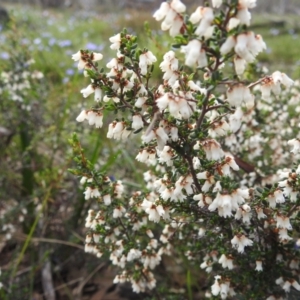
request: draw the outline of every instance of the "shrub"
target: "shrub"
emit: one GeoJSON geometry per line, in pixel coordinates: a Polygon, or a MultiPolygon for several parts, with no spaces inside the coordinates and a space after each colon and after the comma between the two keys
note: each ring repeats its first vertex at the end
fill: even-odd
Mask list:
{"type": "Polygon", "coordinates": [[[212,299],[283,299],[292,290],[300,290],[297,232],[299,228],[299,159],[300,141],[298,137],[299,86],[285,74],[277,71],[269,75],[267,70],[256,65],[255,57],[267,48],[262,37],[249,30],[251,16],[250,9],[256,6],[256,0],[212,0],[212,5],[200,6],[188,17],[184,3],[177,0],[162,3],[153,16],[158,21],[162,20],[161,29],[174,37],[173,49],[164,54],[159,66],[162,72],[160,85],[156,85],[151,79],[157,59],[151,51],[138,45],[138,38],[125,30],[110,38],[111,48],[117,51],[116,57],[107,63],[108,72],[101,66],[102,54],[81,49],[72,57],[92,83],[80,91],[85,99],[93,93],[95,102],[79,114],[76,120],[99,128],[103,126],[107,114],[114,112],[117,116],[108,126],[107,138],[124,142],[142,131],[141,144],[135,154],[138,161],[147,165],[149,170],[144,173],[145,185],[138,190],[126,188],[117,174],[110,178],[100,167],[92,165],[86,157],[75,133],[71,140],[77,167],[70,171],[81,178],[86,201],[98,201],[99,208],[90,210],[86,219],[87,232],[85,250],[98,256],[108,255],[112,263],[121,269],[113,283],[131,282],[134,292],[145,292],[157,299],[161,297],[180,298],[176,293],[183,293],[192,300],[191,281],[187,279],[187,291],[176,289],[170,277],[164,276],[168,269],[166,264],[179,265],[179,272],[191,274],[203,268],[207,273],[206,282],[211,288],[206,291],[205,296],[212,299]],[[158,268],[165,260],[165,269],[158,268]],[[165,259],[169,255],[174,262],[165,259]]]}

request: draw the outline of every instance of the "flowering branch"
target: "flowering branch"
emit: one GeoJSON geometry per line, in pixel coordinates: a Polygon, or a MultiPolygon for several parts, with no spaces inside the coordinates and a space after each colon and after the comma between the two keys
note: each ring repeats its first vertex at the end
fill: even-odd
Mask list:
{"type": "MultiPolygon", "coordinates": [[[[212,6],[199,7],[189,16],[185,15],[186,7],[180,0],[170,0],[162,3],[153,16],[158,21],[162,21],[161,28],[175,38],[174,49],[179,49],[184,55],[184,62],[180,61],[173,50],[167,51],[159,65],[162,72],[159,86],[152,83],[153,69],[157,59],[153,53],[144,47],[139,48],[137,37],[128,34],[126,30],[110,38],[111,48],[117,51],[116,56],[105,66],[111,70],[107,73],[93,67],[94,62],[102,59],[102,55],[84,50],[72,55],[79,68],[84,69],[91,78],[91,85],[82,91],[84,98],[93,93],[100,108],[82,111],[77,118],[78,122],[86,121],[97,128],[103,127],[103,111],[113,108],[119,116],[108,125],[107,138],[123,141],[142,131],[141,143],[136,153],[136,160],[147,165],[149,170],[144,173],[145,188],[126,191],[120,179],[114,180],[103,174],[81,156],[77,139],[73,137],[74,155],[79,167],[71,172],[81,177],[86,201],[95,198],[99,204],[99,210],[90,210],[86,220],[87,233],[85,250],[100,257],[107,252],[111,262],[122,270],[114,279],[114,283],[131,282],[133,289],[136,293],[154,290],[155,298],[164,297],[156,289],[155,269],[166,256],[184,257],[190,262],[189,269],[199,264],[201,269],[214,275],[206,278],[212,284],[205,297],[223,299],[239,296],[249,298],[273,300],[283,296],[293,288],[299,291],[298,277],[299,263],[297,250],[293,246],[293,228],[298,226],[300,165],[296,171],[290,167],[299,157],[300,138],[292,139],[297,132],[287,125],[290,117],[294,125],[300,122],[294,112],[300,98],[288,96],[295,82],[279,70],[248,85],[243,76],[248,64],[254,62],[258,54],[267,48],[262,37],[248,30],[251,19],[250,11],[257,3],[253,0],[224,1],[212,0],[212,6]],[[272,108],[273,102],[280,107],[279,112],[272,108]],[[227,64],[233,64],[234,68],[222,68],[227,64]],[[292,157],[287,146],[292,146],[292,157]],[[285,105],[276,103],[280,99],[285,105]],[[224,93],[224,83],[228,87],[224,93]]],[[[164,286],[173,295],[170,286],[164,286]]]]}

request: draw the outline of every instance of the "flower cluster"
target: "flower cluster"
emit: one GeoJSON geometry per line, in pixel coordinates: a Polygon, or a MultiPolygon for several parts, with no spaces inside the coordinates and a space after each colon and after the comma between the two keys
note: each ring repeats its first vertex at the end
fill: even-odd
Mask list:
{"type": "Polygon", "coordinates": [[[17,67],[13,70],[7,72],[3,70],[0,74],[0,95],[6,92],[11,100],[16,101],[22,103],[28,94],[34,83],[34,81],[40,80],[45,76],[41,72],[36,70],[34,71],[29,70],[30,65],[34,63],[34,59],[31,59],[22,63],[25,65],[21,67],[17,67]]]}
{"type": "Polygon", "coordinates": [[[271,299],[285,296],[293,288],[299,291],[298,255],[293,233],[294,228],[298,228],[300,193],[299,133],[292,127],[299,123],[299,88],[286,74],[277,71],[269,75],[257,69],[263,75],[257,81],[251,82],[243,77],[246,68],[266,46],[261,36],[247,30],[251,19],[250,9],[256,6],[256,0],[227,1],[223,11],[222,1],[212,1],[212,7],[199,7],[189,18],[184,15],[186,8],[179,0],[173,0],[162,3],[154,18],[162,23],[162,30],[169,30],[172,36],[176,35],[174,48],[184,53],[185,58],[182,63],[173,50],[165,53],[159,65],[162,72],[161,82],[152,84],[150,78],[157,59],[148,48],[138,48],[136,38],[124,31],[110,39],[112,49],[117,50],[116,57],[105,66],[111,70],[107,73],[94,64],[95,54],[85,51],[75,55],[84,54],[83,63],[92,84],[82,91],[84,98],[97,90],[96,104],[82,111],[77,118],[78,123],[86,120],[97,127],[102,127],[105,123],[102,118],[104,111],[117,111],[117,116],[108,126],[107,138],[129,140],[141,131],[141,146],[135,153],[136,160],[146,164],[150,169],[144,173],[145,186],[137,190],[129,187],[127,192],[121,180],[114,181],[86,161],[76,136],[73,137],[74,155],[79,166],[73,173],[83,178],[85,200],[98,200],[100,208],[89,212],[86,222],[87,231],[86,250],[100,257],[107,252],[111,262],[122,270],[115,278],[114,283],[131,282],[133,290],[137,292],[153,290],[158,283],[155,278],[157,266],[169,255],[181,262],[184,255],[188,261],[214,276],[206,278],[212,288],[206,291],[206,296],[226,299],[236,295],[248,298],[271,299]],[[224,68],[224,76],[220,71],[224,66],[234,64],[234,71],[224,68]]]}
{"type": "Polygon", "coordinates": [[[161,29],[165,31],[168,30],[171,36],[174,36],[180,33],[181,28],[183,25],[183,18],[180,13],[184,13],[186,9],[185,5],[179,0],[172,0],[174,1],[166,2],[162,2],[161,6],[160,7],[155,13],[153,16],[157,21],[163,20],[162,24],[161,25],[161,29]]]}

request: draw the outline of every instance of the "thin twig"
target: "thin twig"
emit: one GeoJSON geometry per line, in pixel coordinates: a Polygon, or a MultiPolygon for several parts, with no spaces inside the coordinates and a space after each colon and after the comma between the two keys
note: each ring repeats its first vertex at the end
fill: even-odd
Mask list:
{"type": "Polygon", "coordinates": [[[198,180],[195,170],[193,166],[192,158],[188,155],[186,155],[186,159],[188,163],[190,172],[192,176],[194,183],[199,193],[200,191],[201,193],[201,187],[198,180]]]}
{"type": "Polygon", "coordinates": [[[72,230],[71,232],[74,236],[80,240],[80,241],[85,242],[85,238],[79,235],[79,234],[72,230]]]}
{"type": "MultiPolygon", "coordinates": [[[[43,242],[48,243],[61,244],[77,248],[81,250],[84,250],[84,247],[80,245],[70,242],[62,240],[55,239],[43,238],[31,238],[31,241],[34,242],[43,242]]],[[[27,236],[22,236],[20,235],[16,237],[22,240],[26,240],[27,238],[27,236]]]]}
{"type": "Polygon", "coordinates": [[[207,107],[208,101],[210,95],[209,91],[208,94],[207,94],[203,104],[203,106],[201,114],[198,120],[197,119],[197,124],[196,128],[199,129],[201,126],[204,119],[205,115],[207,111],[207,107]]]}
{"type": "Polygon", "coordinates": [[[208,111],[220,108],[224,108],[230,111],[230,112],[234,112],[234,110],[230,109],[228,106],[224,105],[214,105],[216,106],[211,106],[206,109],[206,112],[208,112],[208,111]]]}
{"type": "Polygon", "coordinates": [[[155,125],[156,121],[158,121],[160,119],[161,115],[161,113],[160,112],[156,112],[153,117],[151,122],[148,127],[144,135],[145,136],[147,136],[153,129],[155,125]]]}
{"type": "Polygon", "coordinates": [[[288,213],[287,216],[290,217],[297,209],[298,208],[299,210],[299,205],[295,204],[288,213]]]}
{"type": "Polygon", "coordinates": [[[120,217],[118,219],[121,225],[128,240],[129,242],[131,240],[127,230],[126,229],[120,217]]]}
{"type": "Polygon", "coordinates": [[[82,280],[78,287],[75,290],[74,288],[73,294],[75,297],[75,299],[81,299],[81,296],[82,290],[87,283],[95,274],[109,264],[107,263],[103,263],[99,265],[86,277],[86,278],[82,280]]]}
{"type": "Polygon", "coordinates": [[[55,288],[55,291],[65,288],[66,286],[73,285],[73,284],[81,281],[85,278],[84,277],[80,277],[76,279],[74,279],[66,283],[60,285],[55,288]]]}
{"type": "Polygon", "coordinates": [[[40,238],[32,238],[33,242],[39,242],[54,243],[66,245],[72,247],[78,248],[79,249],[84,250],[84,247],[80,245],[70,242],[56,239],[40,238]]]}
{"type": "Polygon", "coordinates": [[[263,78],[262,78],[253,83],[252,83],[246,87],[251,88],[260,83],[264,80],[270,76],[268,76],[263,78]]]}

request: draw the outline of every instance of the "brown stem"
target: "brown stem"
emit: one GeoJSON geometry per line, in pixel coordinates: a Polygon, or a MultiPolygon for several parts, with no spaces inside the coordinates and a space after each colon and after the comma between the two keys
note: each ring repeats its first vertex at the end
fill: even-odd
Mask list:
{"type": "Polygon", "coordinates": [[[95,65],[91,59],[90,61],[89,59],[88,64],[92,66],[93,69],[97,72],[98,72],[98,69],[95,65]]]}
{"type": "Polygon", "coordinates": [[[193,180],[198,192],[200,193],[201,191],[201,187],[198,180],[195,169],[194,170],[193,164],[192,157],[188,155],[185,156],[185,157],[188,163],[190,172],[192,176],[193,180]]]}
{"type": "Polygon", "coordinates": [[[206,111],[207,112],[211,110],[218,109],[218,108],[222,108],[222,107],[227,109],[231,112],[235,112],[228,107],[229,106],[221,105],[215,105],[217,106],[212,106],[207,108],[206,111]]]}
{"type": "Polygon", "coordinates": [[[129,242],[131,240],[129,235],[128,234],[128,233],[121,219],[122,218],[118,218],[121,225],[128,240],[129,242]]]}
{"type": "Polygon", "coordinates": [[[147,136],[153,129],[157,120],[159,120],[161,118],[161,114],[158,110],[154,115],[151,122],[148,127],[144,135],[147,136]]]}
{"type": "Polygon", "coordinates": [[[205,115],[207,111],[207,107],[208,101],[210,95],[209,91],[208,94],[207,94],[203,104],[203,108],[200,116],[198,120],[197,119],[197,123],[196,127],[198,130],[201,126],[203,122],[205,115]]]}
{"type": "Polygon", "coordinates": [[[299,209],[299,205],[295,204],[288,213],[287,216],[290,217],[297,209],[298,207],[299,209]]]}
{"type": "MultiPolygon", "coordinates": [[[[255,82],[250,84],[250,85],[247,86],[249,89],[256,85],[260,83],[265,79],[267,78],[265,76],[264,78],[262,78],[255,82]]],[[[269,76],[267,76],[268,79],[269,76]]]]}
{"type": "MultiPolygon", "coordinates": [[[[137,75],[138,78],[140,83],[142,84],[143,82],[139,72],[138,73],[138,68],[136,71],[133,67],[133,71],[134,70],[136,75],[137,75]]],[[[134,62],[132,58],[133,57],[130,58],[132,65],[133,66],[134,66],[134,62]]]]}
{"type": "Polygon", "coordinates": [[[214,121],[209,124],[209,126],[210,126],[222,120],[222,118],[226,116],[227,115],[229,114],[227,113],[225,113],[217,117],[214,121]]]}

